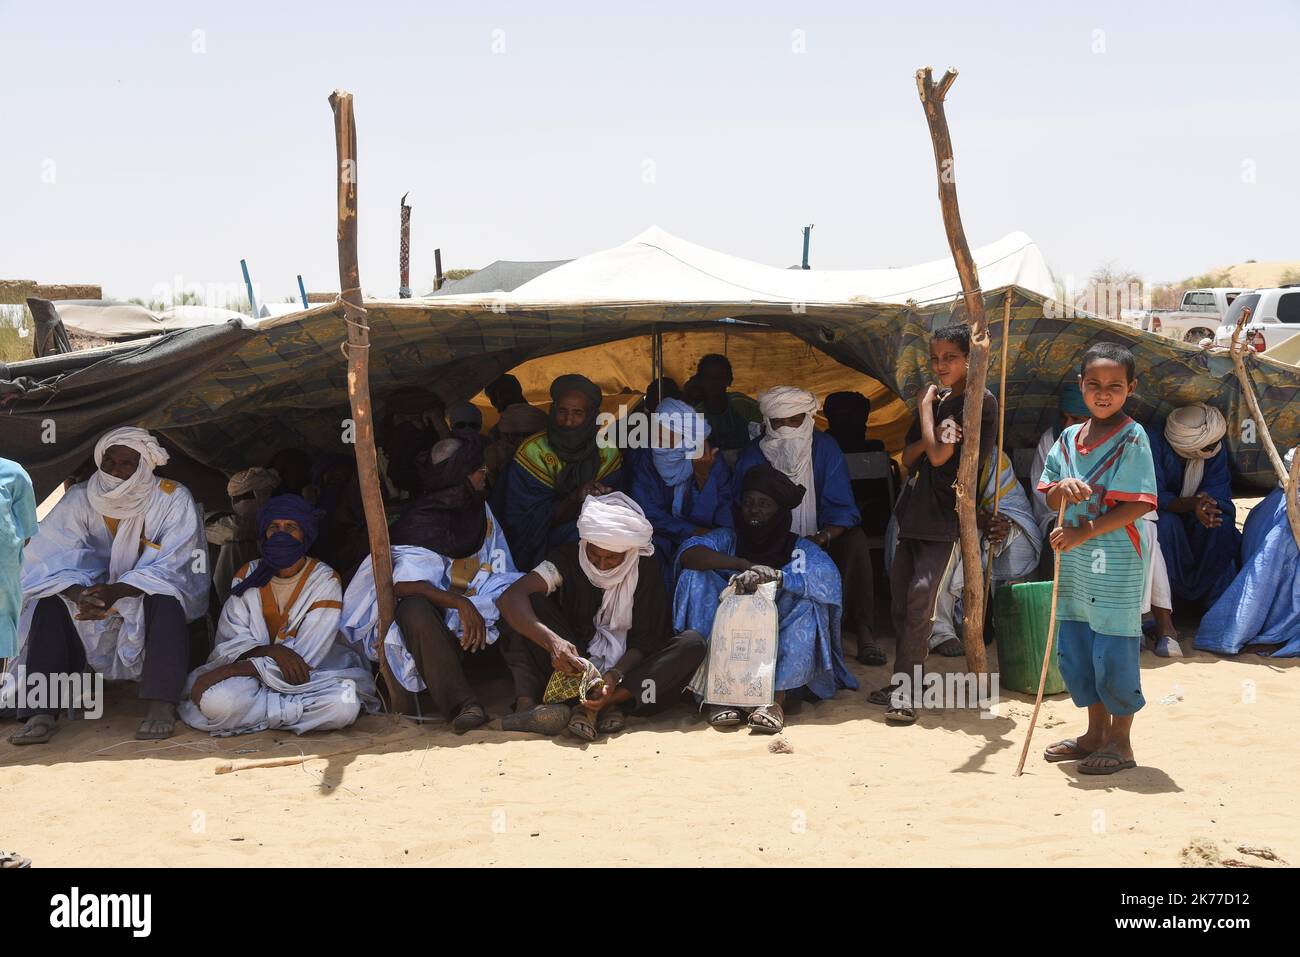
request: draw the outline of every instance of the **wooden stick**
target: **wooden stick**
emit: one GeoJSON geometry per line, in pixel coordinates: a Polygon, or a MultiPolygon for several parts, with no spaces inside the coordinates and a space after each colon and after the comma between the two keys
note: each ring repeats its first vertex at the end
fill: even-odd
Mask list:
{"type": "Polygon", "coordinates": [[[1297,483],[1300,479],[1300,454],[1295,454],[1290,469],[1288,483],[1284,486],[1287,498],[1287,514],[1289,523],[1298,547],[1300,549],[1300,503],[1296,498],[1297,483]]]}
{"type": "Polygon", "coordinates": [[[1242,337],[1244,326],[1251,314],[1250,308],[1244,308],[1238,318],[1231,338],[1230,353],[1246,402],[1259,428],[1259,432],[1267,453],[1280,481],[1286,483],[1288,476],[1288,471],[1272,439],[1271,434],[1264,419],[1245,365],[1244,357],[1245,343],[1242,337]]]}
{"type": "Polygon", "coordinates": [[[1244,327],[1251,314],[1249,307],[1243,309],[1237,320],[1230,343],[1230,353],[1244,397],[1255,421],[1267,454],[1287,496],[1287,511],[1288,523],[1298,548],[1300,548],[1300,509],[1295,500],[1297,476],[1297,464],[1300,460],[1300,456],[1295,456],[1289,471],[1286,466],[1273,441],[1270,430],[1264,418],[1245,364],[1245,352],[1244,327]]]}
{"type": "Polygon", "coordinates": [[[357,247],[357,204],[356,137],[351,93],[337,89],[328,99],[334,112],[336,141],[338,197],[338,221],[337,242],[343,316],[347,327],[348,392],[354,426],[354,451],[358,467],[358,478],[367,526],[378,605],[378,624],[377,637],[379,665],[388,689],[396,687],[383,650],[384,639],[395,615],[391,551],[378,467],[368,373],[369,327],[366,312],[362,304],[357,247]]]}
{"type": "MultiPolygon", "coordinates": [[[[999,411],[998,438],[995,454],[996,461],[994,466],[997,470],[994,476],[995,485],[993,515],[999,515],[1001,486],[1000,477],[1000,458],[1003,446],[1006,403],[1005,399],[1008,356],[1009,326],[1011,314],[1011,304],[1012,292],[1008,289],[1005,300],[1001,349],[1000,389],[998,395],[999,411]]],[[[990,544],[984,567],[986,602],[992,586],[991,566],[993,555],[993,550],[990,544]]]]}
{"type": "MultiPolygon", "coordinates": [[[[1054,549],[1054,571],[1048,634],[1035,705],[1018,764],[1014,776],[1021,776],[1042,702],[1046,679],[1049,669],[1056,627],[1056,611],[1060,572],[1061,552],[1054,549]]],[[[1062,525],[1066,502],[1064,495],[1058,510],[1057,528],[1062,525]]]]}
{"type": "Polygon", "coordinates": [[[978,674],[988,670],[983,639],[985,603],[984,575],[976,515],[981,414],[987,376],[990,341],[976,266],[963,232],[956,192],[952,144],[942,103],[958,72],[951,68],[938,83],[934,82],[930,66],[916,72],[917,86],[930,131],[935,158],[940,202],[946,234],[962,285],[971,333],[971,340],[962,426],[962,448],[955,485],[964,576],[963,603],[965,624],[963,641],[968,667],[978,674]]]}

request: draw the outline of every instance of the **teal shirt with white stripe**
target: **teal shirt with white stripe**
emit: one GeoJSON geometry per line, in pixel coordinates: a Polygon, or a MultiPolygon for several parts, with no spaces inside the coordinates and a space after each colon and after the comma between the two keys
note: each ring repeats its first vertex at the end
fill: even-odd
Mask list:
{"type": "MultiPolygon", "coordinates": [[[[1150,554],[1143,554],[1141,538],[1135,523],[1097,536],[1060,556],[1057,619],[1086,622],[1096,634],[1141,638],[1141,606],[1150,554]]],[[[1077,527],[1120,504],[1139,500],[1156,506],[1157,496],[1153,459],[1145,430],[1125,415],[1117,426],[1091,448],[1080,447],[1079,438],[1084,425],[1075,425],[1064,430],[1047,457],[1037,489],[1046,492],[1064,478],[1080,478],[1092,488],[1093,495],[1082,503],[1066,505],[1064,526],[1077,527]]]]}

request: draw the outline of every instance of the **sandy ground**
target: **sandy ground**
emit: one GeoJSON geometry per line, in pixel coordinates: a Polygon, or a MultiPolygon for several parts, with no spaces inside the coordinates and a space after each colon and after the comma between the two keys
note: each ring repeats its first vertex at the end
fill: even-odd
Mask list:
{"type": "MultiPolygon", "coordinates": [[[[1149,702],[1134,726],[1140,768],[1112,777],[1088,778],[1068,764],[1047,765],[1039,757],[1045,744],[1082,729],[1080,715],[1064,695],[1045,701],[1025,775],[1012,776],[1033,704],[1030,696],[1005,693],[996,718],[973,711],[926,712],[914,727],[889,727],[864,693],[885,683],[885,670],[851,665],[864,687],[792,715],[784,735],[794,753],[771,753],[768,738],[710,728],[684,707],[652,721],[632,721],[623,736],[591,744],[483,730],[458,738],[440,724],[422,726],[388,716],[368,716],[346,732],[304,737],[274,733],[215,740],[189,730],[168,742],[136,742],[130,737],[142,712],[126,684],[113,689],[105,719],[67,723],[48,746],[21,748],[0,742],[0,847],[18,849],[39,865],[571,865],[586,862],[641,865],[1174,865],[1231,859],[1274,867],[1237,847],[1267,847],[1286,862],[1300,861],[1300,818],[1294,800],[1300,751],[1279,744],[1294,715],[1299,662],[1194,655],[1179,661],[1144,656],[1143,685],[1149,702]],[[215,773],[222,761],[302,755],[322,756],[297,766],[215,773]]],[[[499,716],[506,683],[494,678],[488,693],[499,716]]]]}
{"type": "MultiPolygon", "coordinates": [[[[458,737],[440,723],[421,725],[391,716],[367,716],[345,732],[302,737],[273,732],[218,740],[187,729],[167,742],[135,742],[131,736],[143,713],[131,685],[111,686],[104,719],[67,723],[45,747],[15,748],[6,739],[15,722],[0,723],[0,848],[18,850],[40,866],[574,865],[585,862],[639,865],[964,865],[1201,866],[1234,862],[1263,866],[1300,862],[1300,816],[1293,794],[1300,777],[1300,751],[1285,744],[1295,712],[1300,661],[1198,654],[1185,640],[1186,659],[1143,658],[1144,708],[1133,729],[1139,768],[1110,777],[1081,776],[1071,764],[1045,764],[1040,751],[1052,741],[1083,731],[1082,715],[1063,694],[1045,700],[1024,776],[1013,776],[1032,708],[1032,696],[1005,691],[994,718],[971,711],[924,712],[914,727],[890,727],[864,694],[887,683],[886,670],[849,663],[863,688],[792,714],[783,737],[793,753],[769,752],[770,738],[710,728],[685,706],[650,721],[632,720],[624,735],[590,744],[486,730],[458,737]],[[320,756],[300,765],[215,773],[222,763],[303,756],[320,756]]],[[[499,718],[509,704],[508,678],[488,672],[482,690],[490,711],[499,718]]],[[[938,670],[960,670],[961,660],[933,659],[938,670]]],[[[1238,499],[1239,522],[1259,499],[1238,499]]],[[[1188,639],[1195,623],[1179,622],[1188,639]]]]}

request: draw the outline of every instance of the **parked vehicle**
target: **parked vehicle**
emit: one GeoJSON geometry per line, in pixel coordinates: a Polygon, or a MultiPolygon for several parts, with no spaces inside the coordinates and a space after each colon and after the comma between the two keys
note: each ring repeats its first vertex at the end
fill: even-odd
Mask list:
{"type": "Polygon", "coordinates": [[[1270,349],[1300,333],[1300,284],[1290,284],[1280,287],[1250,291],[1237,297],[1214,335],[1214,346],[1228,348],[1238,318],[1244,309],[1251,311],[1245,327],[1246,341],[1259,352],[1270,349]]]}
{"type": "Polygon", "coordinates": [[[1184,292],[1179,309],[1167,312],[1152,312],[1147,331],[1185,342],[1195,344],[1206,338],[1213,338],[1216,330],[1224,321],[1228,310],[1240,295],[1251,290],[1231,287],[1216,287],[1188,290],[1184,292]]]}

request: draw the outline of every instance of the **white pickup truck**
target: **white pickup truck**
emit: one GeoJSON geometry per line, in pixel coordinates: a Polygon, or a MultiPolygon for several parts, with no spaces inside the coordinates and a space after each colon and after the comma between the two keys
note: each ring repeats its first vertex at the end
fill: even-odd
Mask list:
{"type": "Polygon", "coordinates": [[[1250,309],[1250,315],[1245,326],[1244,340],[1257,351],[1266,351],[1300,333],[1300,285],[1293,284],[1275,288],[1252,290],[1237,297],[1223,319],[1214,336],[1214,347],[1228,347],[1239,316],[1243,310],[1250,309]]]}
{"type": "Polygon", "coordinates": [[[1147,331],[1180,341],[1195,344],[1206,338],[1213,338],[1218,327],[1224,322],[1227,312],[1240,295],[1251,290],[1238,288],[1216,287],[1185,290],[1179,309],[1168,312],[1152,312],[1144,327],[1147,331]]]}

